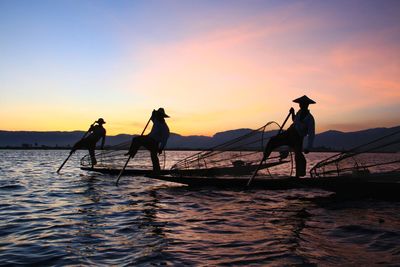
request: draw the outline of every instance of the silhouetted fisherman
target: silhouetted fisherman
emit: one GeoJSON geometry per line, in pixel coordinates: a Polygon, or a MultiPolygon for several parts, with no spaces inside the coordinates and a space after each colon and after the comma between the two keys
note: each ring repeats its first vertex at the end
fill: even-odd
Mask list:
{"type": "Polygon", "coordinates": [[[300,105],[300,109],[296,115],[293,108],[290,109],[290,114],[291,112],[293,122],[291,126],[285,131],[271,138],[265,148],[263,160],[266,160],[274,149],[280,146],[286,145],[290,147],[294,150],[295,155],[296,171],[296,177],[306,176],[306,160],[302,152],[303,150],[303,141],[304,137],[308,135],[308,144],[306,149],[304,149],[304,153],[308,154],[313,145],[315,134],[315,123],[314,118],[308,109],[309,104],[313,104],[317,103],[305,95],[292,101],[300,105]]]}
{"type": "Polygon", "coordinates": [[[157,110],[153,110],[151,118],[153,125],[151,132],[147,135],[143,135],[139,136],[133,138],[129,151],[126,155],[130,155],[131,158],[133,158],[141,146],[145,147],[146,149],[150,151],[153,168],[153,174],[158,175],[160,172],[160,167],[159,160],[157,154],[161,154],[165,147],[170,133],[168,126],[166,123],[165,118],[169,118],[162,107],[157,110]]]}
{"type": "Polygon", "coordinates": [[[101,149],[105,148],[104,147],[105,139],[106,135],[106,131],[104,127],[103,126],[106,122],[102,119],[104,118],[99,118],[95,123],[91,125],[88,131],[88,136],[83,138],[74,145],[70,153],[70,154],[74,153],[77,149],[86,148],[90,151],[89,152],[91,160],[92,167],[97,164],[97,161],[95,157],[95,153],[96,143],[102,138],[101,149]]]}

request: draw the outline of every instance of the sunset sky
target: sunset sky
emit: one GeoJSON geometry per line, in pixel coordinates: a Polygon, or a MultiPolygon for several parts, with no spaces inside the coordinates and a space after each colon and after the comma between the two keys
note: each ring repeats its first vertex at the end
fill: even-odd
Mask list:
{"type": "Polygon", "coordinates": [[[106,1],[70,0],[66,1],[0,0],[0,130],[62,131],[86,130],[93,121],[100,117],[105,118],[108,135],[121,133],[140,134],[153,109],[163,107],[171,117],[168,122],[172,132],[187,135],[211,135],[219,131],[241,128],[257,128],[272,120],[282,123],[291,106],[298,108],[293,99],[306,94],[318,103],[310,108],[316,120],[317,133],[331,129],[349,131],[375,127],[400,126],[400,0],[366,1],[286,1],[180,0],[106,1]]]}

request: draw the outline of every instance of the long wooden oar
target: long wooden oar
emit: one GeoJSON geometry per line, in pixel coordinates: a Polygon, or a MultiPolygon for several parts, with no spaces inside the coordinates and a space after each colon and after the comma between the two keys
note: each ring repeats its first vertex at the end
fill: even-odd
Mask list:
{"type": "MultiPolygon", "coordinates": [[[[57,171],[58,174],[62,168],[69,159],[74,152],[71,150],[69,155],[62,164],[57,171]]],[[[84,134],[80,140],[84,139],[89,132],[92,127],[96,122],[94,122],[89,128],[89,130],[84,134]]]]}
{"type": "Polygon", "coordinates": [[[70,153],[63,163],[62,164],[57,171],[57,173],[59,173],[61,169],[62,169],[65,164],[69,159],[73,153],[74,152],[70,152],[70,153]]]}
{"type": "MultiPolygon", "coordinates": [[[[247,186],[251,186],[250,185],[252,181],[255,177],[260,169],[264,161],[264,159],[262,159],[259,164],[253,175],[249,180],[247,184],[247,186]]],[[[278,132],[279,135],[281,133],[284,126],[289,118],[291,114],[290,110],[289,113],[281,126],[278,132]]]]}
{"type": "MultiPolygon", "coordinates": [[[[120,172],[117,178],[116,182],[116,186],[118,186],[119,181],[129,162],[131,158],[130,154],[124,166],[120,172]]],[[[141,134],[142,137],[144,133],[151,120],[151,117],[150,117],[146,125],[141,134]]]]}

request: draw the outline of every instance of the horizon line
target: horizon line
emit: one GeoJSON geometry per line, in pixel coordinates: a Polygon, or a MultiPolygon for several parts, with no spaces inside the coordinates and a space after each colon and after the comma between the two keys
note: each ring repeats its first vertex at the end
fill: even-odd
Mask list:
{"type": "MultiPolygon", "coordinates": [[[[34,132],[39,133],[60,132],[86,132],[83,130],[51,130],[47,131],[27,130],[6,130],[0,129],[0,132],[34,132]]],[[[387,128],[392,128],[399,127],[400,125],[396,125],[392,126],[380,126],[355,130],[350,131],[346,131],[331,129],[319,132],[316,132],[316,134],[320,134],[325,132],[334,131],[345,133],[349,133],[362,131],[374,129],[384,128],[389,129],[387,128]]],[[[233,131],[245,129],[251,130],[255,130],[257,129],[245,128],[239,128],[235,129],[230,129],[217,132],[211,135],[196,134],[184,135],[178,133],[172,132],[170,133],[182,136],[198,136],[211,137],[219,133],[230,131],[233,131]]],[[[119,134],[110,135],[106,135],[109,136],[128,135],[132,136],[136,134],[121,133],[117,133],[119,134]]]]}

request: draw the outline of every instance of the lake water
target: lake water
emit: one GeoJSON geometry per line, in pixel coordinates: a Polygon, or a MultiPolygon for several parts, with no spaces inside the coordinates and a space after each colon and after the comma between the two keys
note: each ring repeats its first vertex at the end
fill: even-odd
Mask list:
{"type": "MultiPolygon", "coordinates": [[[[59,176],[55,172],[67,155],[69,151],[35,150],[0,150],[0,265],[35,265],[46,266],[83,265],[98,266],[121,265],[140,266],[159,265],[212,266],[223,265],[286,266],[290,265],[355,266],[400,266],[400,203],[369,199],[338,201],[328,197],[331,193],[315,189],[278,191],[258,190],[219,190],[211,188],[195,189],[140,177],[122,177],[119,188],[114,185],[117,177],[79,170],[79,159],[85,152],[79,151],[66,165],[59,176]]],[[[189,152],[168,152],[167,165],[172,165],[172,161],[187,156],[189,152]]],[[[328,155],[311,153],[306,156],[311,164],[328,155]]]]}

